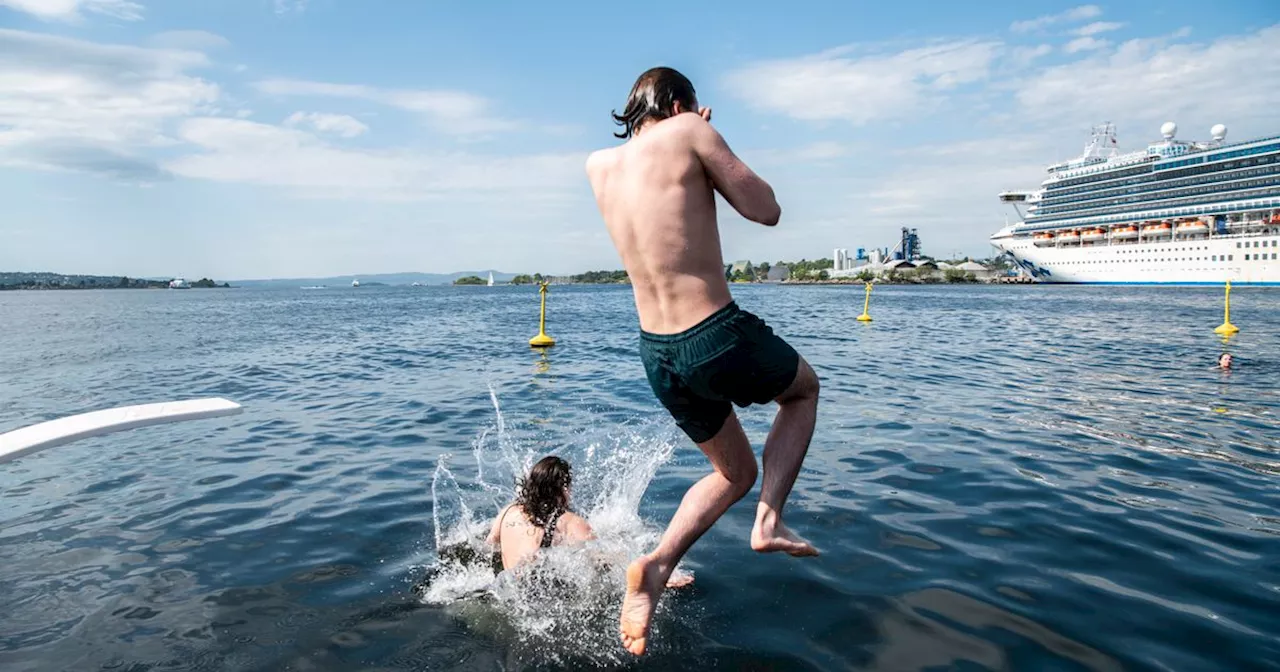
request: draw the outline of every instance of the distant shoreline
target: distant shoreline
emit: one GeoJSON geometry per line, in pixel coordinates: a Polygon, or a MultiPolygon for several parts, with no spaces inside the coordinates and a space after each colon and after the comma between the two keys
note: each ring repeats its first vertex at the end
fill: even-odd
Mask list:
{"type": "MultiPolygon", "coordinates": [[[[142,278],[131,278],[127,276],[104,276],[42,272],[0,272],[0,291],[96,290],[101,289],[170,289],[173,280],[162,280],[142,278]]],[[[178,289],[232,288],[228,282],[219,283],[209,278],[201,278],[193,282],[183,282],[183,286],[171,288],[178,289]]]]}
{"type": "MultiPolygon", "coordinates": [[[[171,289],[167,284],[163,286],[133,286],[121,287],[99,286],[37,286],[15,285],[0,285],[0,291],[83,291],[106,290],[166,290],[171,289]]],[[[236,289],[236,287],[228,285],[217,285],[210,287],[191,287],[183,289],[236,289]]]]}

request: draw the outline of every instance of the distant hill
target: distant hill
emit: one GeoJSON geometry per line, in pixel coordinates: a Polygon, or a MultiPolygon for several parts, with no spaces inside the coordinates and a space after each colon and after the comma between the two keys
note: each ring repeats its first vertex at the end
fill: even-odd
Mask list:
{"type": "Polygon", "coordinates": [[[425,285],[451,285],[456,279],[467,276],[478,276],[487,280],[489,273],[492,272],[496,283],[509,282],[516,274],[502,272],[495,270],[463,271],[445,274],[425,273],[401,273],[345,275],[320,278],[292,278],[237,280],[231,281],[233,285],[245,287],[278,287],[327,286],[331,287],[350,286],[353,280],[359,280],[362,286],[379,284],[386,285],[410,285],[415,282],[425,285]]]}

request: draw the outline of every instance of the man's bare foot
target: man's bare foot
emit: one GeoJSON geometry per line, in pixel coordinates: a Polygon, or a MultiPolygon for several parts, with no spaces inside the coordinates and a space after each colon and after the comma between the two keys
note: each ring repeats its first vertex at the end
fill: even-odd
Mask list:
{"type": "Polygon", "coordinates": [[[782,521],[773,516],[773,521],[770,525],[765,522],[766,518],[758,519],[751,534],[751,548],[759,553],[778,552],[784,552],[796,557],[810,557],[819,555],[818,550],[805,540],[789,530],[782,521]]]}
{"type": "Polygon", "coordinates": [[[620,627],[622,644],[631,654],[640,655],[644,653],[651,619],[667,580],[656,562],[647,557],[640,557],[628,566],[626,574],[626,593],[622,607],[620,627]]]}

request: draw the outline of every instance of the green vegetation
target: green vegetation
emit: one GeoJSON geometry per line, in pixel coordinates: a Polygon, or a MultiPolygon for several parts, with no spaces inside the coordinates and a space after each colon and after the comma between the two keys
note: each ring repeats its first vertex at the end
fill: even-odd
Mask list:
{"type": "Polygon", "coordinates": [[[777,262],[781,264],[785,263],[789,267],[791,280],[825,280],[829,278],[828,270],[835,268],[832,259],[820,259],[811,261],[804,258],[797,262],[777,262]]]}
{"type": "Polygon", "coordinates": [[[453,285],[487,285],[487,280],[486,280],[474,275],[466,276],[454,280],[453,285]]]}
{"type": "Polygon", "coordinates": [[[949,283],[969,283],[976,282],[976,278],[972,273],[964,271],[960,269],[953,268],[947,269],[944,273],[944,279],[949,283]]]}
{"type": "MultiPolygon", "coordinates": [[[[169,280],[153,280],[114,276],[71,275],[43,272],[0,272],[0,290],[63,290],[86,289],[164,289],[169,287],[169,280]]],[[[190,286],[202,288],[230,288],[225,282],[221,285],[208,278],[203,278],[190,286]]]]}
{"type": "Polygon", "coordinates": [[[511,281],[512,285],[539,284],[546,282],[555,282],[565,284],[629,284],[629,277],[624,270],[600,270],[564,277],[545,276],[540,273],[515,275],[511,281]]]}
{"type": "Polygon", "coordinates": [[[629,284],[629,277],[625,270],[618,270],[610,271],[603,270],[599,271],[590,271],[582,274],[571,276],[570,281],[574,283],[587,284],[629,284]]]}

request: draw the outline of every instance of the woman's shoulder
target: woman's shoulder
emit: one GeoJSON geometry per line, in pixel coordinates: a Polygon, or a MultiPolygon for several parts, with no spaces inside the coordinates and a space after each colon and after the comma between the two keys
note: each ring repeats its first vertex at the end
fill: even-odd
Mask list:
{"type": "Polygon", "coordinates": [[[557,528],[570,536],[581,539],[587,539],[593,537],[593,532],[589,523],[584,517],[572,512],[565,512],[558,521],[557,528]]]}

